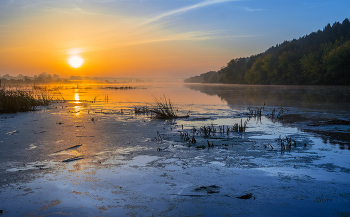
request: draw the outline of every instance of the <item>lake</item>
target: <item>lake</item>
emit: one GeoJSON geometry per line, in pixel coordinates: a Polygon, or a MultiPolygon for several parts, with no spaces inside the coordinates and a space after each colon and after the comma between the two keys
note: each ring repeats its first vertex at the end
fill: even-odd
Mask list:
{"type": "Polygon", "coordinates": [[[37,111],[12,114],[0,114],[0,209],[3,216],[59,216],[63,215],[84,216],[258,216],[345,216],[350,214],[350,150],[350,88],[341,86],[273,86],[165,83],[91,84],[78,84],[41,86],[41,92],[59,100],[47,107],[39,107],[37,111]],[[151,113],[135,113],[135,108],[151,108],[164,97],[171,100],[178,115],[190,117],[167,120],[155,119],[151,113]]]}

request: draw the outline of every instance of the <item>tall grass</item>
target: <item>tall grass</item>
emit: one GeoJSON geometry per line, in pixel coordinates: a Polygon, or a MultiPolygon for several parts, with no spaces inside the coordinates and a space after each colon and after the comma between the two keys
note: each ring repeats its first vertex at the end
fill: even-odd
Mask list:
{"type": "Polygon", "coordinates": [[[0,113],[10,113],[23,112],[32,111],[36,110],[37,106],[46,106],[52,103],[52,98],[47,94],[42,93],[36,96],[30,91],[26,91],[17,89],[13,90],[2,88],[0,88],[0,113]]]}
{"type": "Polygon", "coordinates": [[[37,103],[33,96],[27,92],[19,90],[10,90],[0,89],[0,113],[13,113],[25,111],[32,111],[36,109],[37,103]]]}
{"type": "Polygon", "coordinates": [[[53,101],[53,96],[48,95],[50,94],[44,94],[42,91],[42,93],[38,95],[36,100],[37,104],[37,106],[46,106],[50,105],[53,101]]]}

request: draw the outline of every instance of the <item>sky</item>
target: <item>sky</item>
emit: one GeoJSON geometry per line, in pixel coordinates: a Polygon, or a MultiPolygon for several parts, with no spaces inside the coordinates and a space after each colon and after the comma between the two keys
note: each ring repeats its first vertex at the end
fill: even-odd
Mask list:
{"type": "Polygon", "coordinates": [[[270,47],[288,40],[301,37],[335,22],[341,22],[346,18],[350,18],[350,0],[202,0],[0,0],[0,76],[7,74],[15,77],[19,74],[31,76],[44,72],[58,75],[62,77],[77,76],[102,77],[135,77],[144,78],[161,77],[184,78],[211,71],[216,71],[225,66],[233,58],[246,57],[263,52],[270,47]],[[83,62],[81,66],[76,68],[71,66],[69,60],[73,56],[82,58],[83,62]]]}

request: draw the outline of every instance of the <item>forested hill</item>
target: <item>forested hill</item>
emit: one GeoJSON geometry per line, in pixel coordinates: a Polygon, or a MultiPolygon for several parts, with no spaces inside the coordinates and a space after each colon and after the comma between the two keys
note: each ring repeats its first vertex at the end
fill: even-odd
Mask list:
{"type": "MultiPolygon", "coordinates": [[[[350,85],[350,23],[348,18],[341,23],[337,22],[332,25],[329,24],[322,29],[318,31],[291,41],[286,41],[270,48],[263,53],[252,56],[248,58],[239,58],[231,60],[226,66],[217,71],[218,75],[214,76],[212,71],[209,77],[216,77],[210,81],[205,81],[215,83],[244,84],[291,84],[298,85],[307,84],[330,85],[350,85]]],[[[197,77],[207,77],[205,73],[197,77]]],[[[192,82],[190,77],[184,82],[192,82]]],[[[198,78],[195,82],[201,81],[198,78]]]]}

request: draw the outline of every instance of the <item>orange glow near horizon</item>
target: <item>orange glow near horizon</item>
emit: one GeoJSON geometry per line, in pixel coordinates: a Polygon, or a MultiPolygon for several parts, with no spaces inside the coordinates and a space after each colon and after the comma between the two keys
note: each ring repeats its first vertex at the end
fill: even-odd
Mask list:
{"type": "Polygon", "coordinates": [[[22,19],[21,17],[7,21],[2,39],[5,43],[0,44],[0,75],[9,74],[14,77],[20,74],[31,76],[45,72],[52,75],[56,74],[62,77],[78,76],[97,77],[167,77],[171,75],[188,77],[189,73],[193,75],[216,69],[227,63],[229,59],[218,49],[203,41],[200,32],[182,33],[174,31],[170,31],[155,23],[143,24],[144,20],[136,18],[132,19],[126,19],[117,15],[112,17],[96,14],[90,14],[68,8],[63,14],[60,10],[49,12],[45,10],[38,14],[33,13],[22,19]]]}

